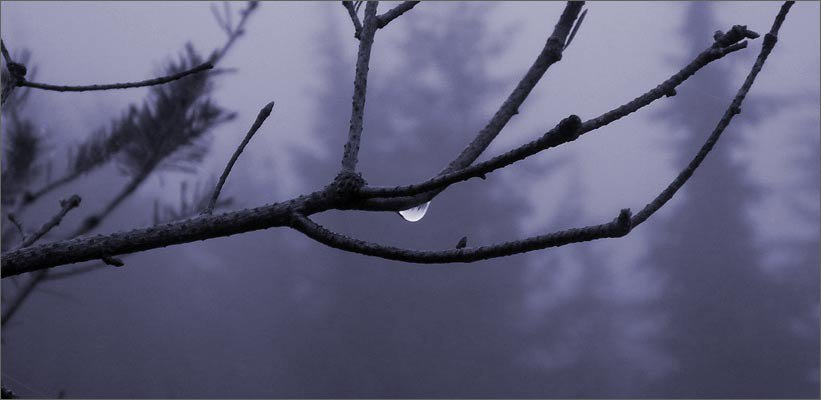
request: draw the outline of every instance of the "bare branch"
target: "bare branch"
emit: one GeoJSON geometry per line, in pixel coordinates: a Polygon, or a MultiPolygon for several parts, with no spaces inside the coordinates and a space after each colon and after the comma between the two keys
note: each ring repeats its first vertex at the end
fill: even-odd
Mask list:
{"type": "Polygon", "coordinates": [[[297,211],[308,214],[331,209],[330,198],[326,192],[322,191],[299,197],[290,201],[215,215],[205,215],[160,225],[104,235],[86,236],[13,250],[3,255],[1,272],[3,278],[29,272],[50,268],[55,266],[98,259],[103,257],[125,254],[178,244],[286,225],[290,215],[297,211]]]}
{"type": "Polygon", "coordinates": [[[354,25],[355,31],[354,37],[357,39],[360,39],[362,28],[361,23],[357,15],[357,10],[355,9],[352,1],[342,1],[342,4],[348,12],[349,15],[354,25]]]}
{"type": "Polygon", "coordinates": [[[60,223],[67,213],[78,206],[80,205],[81,200],[80,196],[74,194],[70,198],[59,201],[62,209],[39,229],[23,241],[18,248],[18,249],[27,247],[31,245],[48,232],[60,223]]]}
{"type": "MultiPolygon", "coordinates": [[[[735,36],[736,41],[722,40],[721,42],[716,41],[708,48],[701,53],[685,67],[662,83],[631,101],[590,120],[583,122],[580,135],[599,128],[624,117],[636,111],[665,96],[669,97],[675,95],[675,88],[689,78],[706,65],[740,49],[746,48],[747,42],[736,43],[744,37],[735,36]]],[[[747,31],[751,33],[748,37],[753,38],[758,36],[755,32],[747,31]]],[[[731,32],[735,31],[736,25],[731,32]]]]}
{"type": "Polygon", "coordinates": [[[5,45],[4,41],[0,40],[0,50],[2,53],[3,58],[7,65],[13,63],[13,60],[12,60],[8,51],[5,45]]]}
{"type": "MultiPolygon", "coordinates": [[[[664,204],[687,179],[705,156],[733,116],[741,111],[741,103],[777,40],[777,32],[792,2],[788,2],[782,9],[770,33],[765,36],[763,49],[744,84],[705,146],[693,162],[694,166],[685,170],[674,183],[641,212],[631,219],[629,210],[623,210],[614,222],[485,247],[454,249],[436,252],[415,251],[381,246],[341,236],[313,223],[305,216],[331,209],[368,209],[373,206],[369,201],[387,199],[363,199],[360,195],[361,183],[351,178],[352,173],[344,168],[337,180],[322,190],[284,202],[217,215],[205,215],[181,221],[118,233],[85,237],[27,247],[11,251],[3,256],[2,278],[28,272],[39,271],[56,266],[223,236],[280,226],[292,227],[325,244],[342,249],[385,258],[422,263],[445,262],[466,262],[518,253],[598,238],[623,236],[664,204]]],[[[746,42],[737,43],[742,38],[755,36],[744,28],[734,28],[730,33],[717,35],[708,55],[699,55],[694,63],[663,84],[637,99],[596,119],[583,123],[568,136],[574,137],[584,132],[585,128],[602,126],[632,112],[656,98],[673,93],[676,86],[706,63],[743,47],[746,42]]],[[[375,13],[375,5],[373,9],[363,28],[366,33],[375,13]]],[[[428,192],[416,196],[428,196],[428,192]]]]}
{"type": "MultiPolygon", "coordinates": [[[[585,2],[568,2],[554,29],[537,58],[515,88],[483,129],[478,133],[476,137],[439,175],[455,172],[470,165],[490,144],[514,115],[518,114],[518,109],[550,66],[561,59],[563,46],[575,20],[585,2]]],[[[408,198],[380,199],[369,199],[363,207],[369,210],[387,210],[396,211],[408,208],[431,200],[439,192],[431,192],[408,198]]]]}
{"type": "Polygon", "coordinates": [[[581,14],[575,23],[573,28],[568,38],[564,45],[564,49],[566,49],[572,41],[573,40],[583,21],[587,13],[587,9],[585,9],[581,14]]]}
{"type": "Polygon", "coordinates": [[[187,76],[214,68],[214,65],[209,61],[191,69],[172,75],[136,82],[99,85],[69,86],[54,85],[34,82],[24,80],[17,86],[27,87],[45,90],[61,92],[73,92],[94,91],[131,88],[151,86],[163,84],[177,80],[187,76]]]}
{"type": "Polygon", "coordinates": [[[258,129],[259,129],[271,113],[274,103],[273,101],[262,108],[252,126],[232,156],[225,168],[216,186],[208,206],[201,212],[210,216],[216,204],[222,188],[233,166],[244,149],[258,129]]]}
{"type": "Polygon", "coordinates": [[[390,10],[381,15],[377,16],[378,22],[378,28],[383,28],[389,23],[414,7],[420,2],[418,1],[404,1],[404,2],[390,10]]]}
{"type": "Polygon", "coordinates": [[[15,88],[20,86],[24,82],[27,71],[26,67],[22,64],[14,62],[9,53],[5,45],[4,41],[0,40],[0,51],[2,51],[3,58],[6,63],[6,69],[9,74],[9,82],[3,82],[2,91],[0,94],[0,105],[4,104],[7,99],[8,99],[15,88]]]}
{"type": "Polygon", "coordinates": [[[464,168],[452,173],[437,176],[419,184],[393,187],[367,187],[361,189],[360,194],[364,198],[375,197],[393,197],[410,196],[433,190],[443,190],[452,184],[470,179],[474,177],[484,177],[488,173],[505,167],[542,151],[574,140],[578,137],[578,133],[581,122],[578,116],[572,115],[562,121],[540,138],[487,161],[464,168]]]}
{"type": "Polygon", "coordinates": [[[367,79],[372,45],[377,26],[376,14],[378,2],[368,2],[365,11],[364,24],[361,35],[356,65],[353,100],[348,142],[345,144],[342,165],[343,170],[354,172],[356,168],[360,139],[363,128],[363,119],[367,86],[367,79]]]}
{"type": "MultiPolygon", "coordinates": [[[[633,227],[637,226],[642,223],[670,200],[692,175],[713,148],[723,132],[730,123],[733,117],[741,112],[741,105],[777,41],[777,33],[787,14],[794,2],[788,1],[781,8],[775,20],[770,32],[765,35],[763,46],[755,62],[743,84],[711,134],[693,159],[663,191],[632,218],[631,223],[633,227]]],[[[717,38],[716,42],[728,43],[732,40],[722,40],[731,35],[751,37],[745,32],[747,28],[736,26],[732,30],[722,37],[717,38]]]]}
{"type": "Polygon", "coordinates": [[[425,264],[440,263],[472,262],[501,257],[552,247],[604,238],[613,238],[623,236],[630,232],[630,209],[623,209],[615,220],[609,223],[561,231],[545,235],[536,236],[521,240],[506,242],[494,245],[474,248],[460,248],[438,251],[421,251],[380,245],[348,237],[331,231],[300,214],[294,215],[290,225],[312,239],[331,247],[346,251],[393,260],[425,264]]]}
{"type": "Polygon", "coordinates": [[[477,136],[443,172],[452,172],[470,165],[489,145],[514,115],[518,113],[519,108],[550,66],[562,59],[562,49],[571,28],[584,2],[568,2],[553,32],[535,61],[521,80],[484,128],[479,132],[477,136]]]}

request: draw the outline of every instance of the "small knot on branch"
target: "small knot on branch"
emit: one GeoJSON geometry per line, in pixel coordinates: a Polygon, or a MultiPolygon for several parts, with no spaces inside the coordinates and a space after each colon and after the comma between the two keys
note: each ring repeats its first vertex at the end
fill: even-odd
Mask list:
{"type": "Polygon", "coordinates": [[[113,257],[109,256],[105,256],[100,259],[106,264],[109,265],[116,267],[121,267],[125,265],[123,261],[120,259],[113,257]]]}
{"type": "Polygon", "coordinates": [[[677,95],[677,91],[675,90],[676,89],[671,87],[670,89],[665,92],[665,96],[668,97],[672,97],[676,95],[677,95]]]}
{"type": "Polygon", "coordinates": [[[766,33],[768,34],[765,34],[764,39],[763,46],[768,47],[774,47],[774,46],[777,41],[777,36],[770,33],[766,33]]]}
{"type": "Polygon", "coordinates": [[[467,245],[467,236],[463,236],[458,242],[455,248],[457,249],[461,249],[466,247],[467,245]]]}
{"type": "Polygon", "coordinates": [[[60,200],[60,206],[65,209],[71,209],[79,206],[81,202],[81,197],[75,194],[76,195],[73,195],[69,198],[60,200]]]}
{"type": "Polygon", "coordinates": [[[551,36],[547,41],[546,46],[549,53],[552,58],[556,61],[560,61],[562,58],[562,53],[564,48],[564,44],[557,38],[551,36]]]}
{"type": "Polygon", "coordinates": [[[722,33],[721,31],[717,31],[714,35],[715,45],[722,48],[730,46],[746,38],[751,39],[757,38],[761,35],[753,31],[747,29],[746,25],[735,25],[726,33],[722,33]]]}
{"type": "Polygon", "coordinates": [[[616,232],[621,236],[627,235],[631,229],[631,220],[632,214],[631,209],[627,208],[621,210],[619,215],[614,221],[615,226],[617,230],[616,232]]]}
{"type": "Polygon", "coordinates": [[[334,196],[344,202],[347,202],[355,198],[358,194],[361,188],[366,185],[366,181],[359,173],[347,170],[342,170],[335,178],[330,187],[334,196]]]}
{"type": "Polygon", "coordinates": [[[738,106],[733,106],[730,108],[730,112],[734,115],[740,114],[741,112],[741,108],[738,106]]]}
{"type": "Polygon", "coordinates": [[[579,137],[582,122],[579,116],[575,115],[571,115],[564,119],[558,124],[557,129],[557,135],[562,138],[567,142],[572,141],[579,137]]]}

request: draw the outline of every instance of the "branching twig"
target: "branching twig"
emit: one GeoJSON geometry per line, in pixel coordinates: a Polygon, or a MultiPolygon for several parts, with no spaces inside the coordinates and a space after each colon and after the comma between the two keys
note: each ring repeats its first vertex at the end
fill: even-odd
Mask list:
{"type": "MultiPolygon", "coordinates": [[[[777,33],[787,14],[794,2],[788,1],[781,8],[769,33],[765,35],[763,46],[753,66],[741,87],[713,131],[697,154],[670,184],[654,199],[632,218],[631,225],[635,227],[642,223],[671,199],[692,175],[709,153],[731,121],[733,117],[741,112],[741,105],[777,41],[777,33]]],[[[717,38],[716,42],[730,42],[732,38],[724,41],[729,36],[734,35],[739,36],[739,32],[747,29],[737,26],[722,37],[717,38]]]]}
{"type": "MultiPolygon", "coordinates": [[[[3,256],[2,278],[44,269],[56,266],[223,236],[280,226],[292,227],[327,245],[349,251],[392,259],[422,263],[445,262],[468,262],[605,237],[618,237],[626,234],[664,204],[687,179],[706,155],[734,115],[740,112],[741,103],[777,40],[777,32],[792,2],[788,2],[782,8],[770,33],[765,36],[764,47],[746,81],[705,146],[691,163],[668,188],[636,216],[631,218],[628,210],[623,210],[615,222],[485,247],[454,249],[436,252],[422,252],[381,246],[349,238],[332,232],[310,221],[307,216],[331,209],[369,209],[371,200],[386,200],[358,198],[360,188],[354,187],[353,197],[345,188],[332,184],[322,190],[279,203],[216,215],[205,215],[181,221],[118,233],[85,237],[28,247],[11,251],[3,256]]],[[[743,27],[735,27],[729,33],[718,35],[708,55],[701,54],[694,63],[663,84],[637,99],[596,119],[583,123],[570,137],[575,136],[595,127],[602,126],[634,111],[643,104],[661,96],[669,95],[675,87],[707,62],[744,47],[746,42],[737,43],[745,37],[753,38],[755,34],[743,27]]],[[[369,18],[366,9],[366,22],[363,31],[363,43],[367,35],[369,18]]],[[[369,4],[368,8],[372,7],[370,22],[375,14],[375,6],[369,4]]],[[[564,39],[551,46],[560,48],[564,39]]],[[[465,169],[465,165],[447,173],[465,169]]],[[[511,104],[506,102],[502,110],[511,104]]],[[[516,157],[509,156],[506,162],[516,157]]]]}
{"type": "MultiPolygon", "coordinates": [[[[478,133],[476,137],[439,175],[455,172],[472,164],[490,144],[506,125],[514,115],[518,114],[519,108],[550,66],[561,59],[564,44],[576,18],[585,2],[568,2],[554,29],[537,58],[517,85],[484,128],[478,133]]],[[[367,210],[386,210],[397,211],[421,204],[432,199],[438,192],[434,191],[407,198],[403,197],[388,199],[369,199],[364,206],[367,210]]]]}
{"type": "Polygon", "coordinates": [[[100,85],[68,86],[56,85],[40,83],[23,80],[18,86],[61,92],[73,92],[94,91],[143,87],[163,84],[180,79],[189,75],[205,71],[215,67],[211,62],[207,62],[193,68],[176,74],[137,82],[109,84],[100,85]]]}
{"type": "Polygon", "coordinates": [[[5,45],[4,41],[0,40],[0,50],[2,53],[3,58],[6,63],[6,69],[9,74],[9,82],[3,82],[2,91],[0,94],[0,105],[4,104],[7,99],[8,99],[15,88],[21,86],[24,81],[25,83],[25,77],[27,70],[24,65],[14,62],[9,53],[5,45]]]}
{"type": "Polygon", "coordinates": [[[357,15],[357,10],[355,9],[352,1],[342,1],[342,5],[347,10],[355,29],[355,33],[354,36],[356,39],[360,39],[362,28],[361,23],[357,15]]]}
{"type": "Polygon", "coordinates": [[[581,14],[576,21],[572,30],[564,45],[564,49],[566,49],[572,41],[573,40],[583,21],[587,13],[587,9],[584,9],[581,14]]]}
{"type": "Polygon", "coordinates": [[[417,5],[420,1],[404,1],[404,2],[395,7],[381,15],[377,16],[378,22],[378,28],[383,28],[387,25],[393,20],[410,10],[417,5]]]}
{"type": "Polygon", "coordinates": [[[472,262],[501,257],[552,247],[604,238],[613,238],[623,236],[630,232],[630,209],[623,209],[615,220],[609,223],[562,231],[494,245],[475,248],[460,248],[438,251],[422,251],[385,246],[348,237],[331,231],[300,214],[295,214],[290,225],[312,239],[331,247],[346,251],[393,260],[425,264],[438,263],[472,262]]]}
{"type": "Polygon", "coordinates": [[[206,208],[201,212],[210,216],[216,204],[222,188],[233,166],[244,149],[258,129],[259,129],[270,114],[275,103],[272,101],[262,108],[252,126],[232,156],[225,168],[215,188],[212,196],[206,208]]]}
{"type": "MultiPolygon", "coordinates": [[[[654,88],[623,105],[582,123],[576,135],[573,139],[624,117],[642,108],[663,97],[675,94],[675,89],[704,66],[723,57],[728,54],[746,47],[746,41],[736,43],[745,37],[756,38],[757,34],[741,26],[735,26],[721,41],[717,41],[693,59],[690,63],[675,74],[654,88]]],[[[401,196],[418,196],[428,190],[434,190],[433,195],[453,183],[468,179],[496,169],[496,164],[504,166],[523,159],[551,147],[562,144],[563,142],[550,146],[548,138],[550,131],[541,138],[524,145],[507,153],[472,167],[465,171],[461,169],[450,173],[443,173],[420,184],[394,187],[395,188],[363,188],[361,192],[366,197],[397,197],[392,200],[377,199],[366,204],[368,210],[392,210],[408,208],[403,202],[413,198],[401,198],[401,196]],[[420,187],[427,188],[423,191],[417,190],[420,187]],[[389,190],[396,188],[396,192],[389,190]]],[[[429,200],[430,192],[426,197],[422,197],[425,201],[429,200]]]]}
{"type": "Polygon", "coordinates": [[[80,196],[74,195],[69,198],[59,201],[62,209],[39,229],[27,238],[19,245],[18,249],[30,246],[49,231],[59,224],[68,212],[80,205],[81,200],[80,196]]]}
{"type": "Polygon", "coordinates": [[[360,139],[363,128],[363,119],[367,86],[367,79],[372,46],[377,24],[376,14],[378,2],[368,2],[366,6],[364,20],[357,58],[351,119],[348,140],[345,145],[342,166],[343,170],[354,172],[356,168],[360,139]]]}

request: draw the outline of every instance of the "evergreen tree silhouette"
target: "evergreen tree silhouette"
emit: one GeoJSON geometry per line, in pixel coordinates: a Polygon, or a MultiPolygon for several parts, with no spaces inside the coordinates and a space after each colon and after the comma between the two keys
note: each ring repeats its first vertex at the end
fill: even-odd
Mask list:
{"type": "MultiPolygon", "coordinates": [[[[654,225],[648,262],[667,275],[663,298],[659,305],[669,323],[663,339],[670,354],[677,362],[676,370],[660,381],[652,391],[654,396],[714,397],[797,397],[819,392],[807,382],[808,369],[801,361],[812,348],[796,340],[789,327],[789,321],[799,311],[794,305],[809,300],[762,273],[762,255],[765,250],[755,245],[755,234],[746,213],[759,194],[744,174],[744,168],[731,155],[732,148],[738,146],[744,133],[744,125],[757,120],[755,113],[748,110],[725,134],[726,138],[715,149],[673,204],[667,219],[654,225]]],[[[729,83],[728,67],[722,63],[707,67],[684,85],[661,117],[678,129],[676,165],[684,165],[715,125],[735,90],[729,83]]],[[[688,53],[694,53],[705,46],[704,33],[719,29],[709,3],[693,3],[688,6],[683,26],[688,53]]]]}
{"type": "MultiPolygon", "coordinates": [[[[313,245],[302,261],[316,279],[316,297],[322,302],[320,314],[299,322],[301,335],[292,352],[296,385],[291,395],[358,397],[509,396],[518,390],[513,360],[522,347],[514,333],[524,258],[516,257],[467,265],[423,267],[348,254],[313,245]]],[[[501,51],[485,28],[488,6],[435,4],[438,13],[401,20],[407,32],[403,34],[390,70],[380,69],[380,63],[371,64],[360,167],[366,180],[375,185],[415,181],[435,174],[462,150],[491,115],[481,112],[482,101],[500,102],[512,87],[501,86],[487,76],[485,63],[501,51]]],[[[323,223],[352,235],[413,248],[453,248],[464,235],[470,247],[520,236],[514,222],[526,211],[516,193],[502,193],[490,175],[486,181],[478,180],[453,187],[436,199],[421,222],[410,223],[391,213],[332,214],[320,216],[323,223]]],[[[348,125],[353,63],[338,49],[355,44],[354,39],[336,41],[324,39],[325,76],[316,131],[324,145],[323,156],[303,157],[306,186],[327,182],[337,170],[348,125]]],[[[383,57],[387,46],[377,39],[373,57],[383,57]]],[[[339,36],[333,30],[327,36],[339,36]]]]}

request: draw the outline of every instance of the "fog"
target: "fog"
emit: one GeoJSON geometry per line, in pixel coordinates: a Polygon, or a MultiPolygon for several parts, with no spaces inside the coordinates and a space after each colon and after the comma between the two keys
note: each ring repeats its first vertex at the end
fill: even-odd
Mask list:
{"type": "MultiPolygon", "coordinates": [[[[799,1],[788,15],[776,46],[738,115],[693,178],[664,208],[628,235],[469,264],[415,265],[333,250],[285,227],[128,254],[121,269],[109,266],[40,284],[2,327],[2,385],[25,397],[189,397],[256,398],[285,397],[626,397],[817,398],[819,394],[819,210],[820,196],[819,3],[799,1]]],[[[249,18],[245,31],[218,65],[210,100],[236,117],[205,132],[203,158],[189,157],[181,168],[157,168],[92,231],[104,234],[153,224],[158,210],[190,204],[196,188],[207,193],[259,111],[267,102],[276,101],[273,112],[238,160],[222,193],[233,201],[219,211],[261,206],[320,189],[338,173],[349,124],[357,46],[350,17],[338,2],[262,2],[249,18]]],[[[435,198],[423,220],[412,223],[391,212],[330,211],[314,217],[325,226],[360,239],[415,249],[448,249],[466,235],[470,247],[610,221],[623,207],[638,211],[668,184],[697,152],[742,84],[761,47],[762,38],[700,70],[671,96],[579,139],[488,175],[453,186],[435,198]]],[[[400,185],[427,179],[441,170],[473,139],[533,62],[565,6],[557,2],[424,2],[377,32],[371,60],[359,169],[370,185],[400,185]]],[[[713,42],[713,33],[739,23],[766,34],[781,2],[592,2],[576,37],[479,161],[534,140],[571,113],[587,120],[625,103],[669,78],[713,42]]],[[[188,42],[204,57],[227,41],[211,11],[223,12],[223,3],[179,2],[20,2],[2,2],[2,38],[15,60],[30,52],[28,79],[65,85],[133,81],[159,76],[168,63],[180,59],[188,42]]],[[[19,88],[3,107],[3,251],[20,242],[7,218],[15,193],[9,188],[11,109],[24,93],[29,97],[14,110],[44,139],[37,172],[21,183],[36,189],[66,174],[87,137],[154,96],[149,88],[66,94],[19,88]]],[[[100,212],[134,175],[116,154],[111,161],[43,197],[17,216],[32,231],[59,210],[57,201],[77,192],[84,200],[43,242],[68,238],[87,217],[100,212]]],[[[2,281],[3,316],[33,277],[28,274],[2,281]]],[[[235,23],[244,3],[230,3],[235,23]]],[[[380,3],[380,14],[399,3],[380,3]]],[[[51,271],[72,271],[83,266],[69,265],[51,271]]]]}

